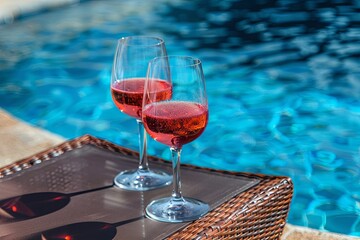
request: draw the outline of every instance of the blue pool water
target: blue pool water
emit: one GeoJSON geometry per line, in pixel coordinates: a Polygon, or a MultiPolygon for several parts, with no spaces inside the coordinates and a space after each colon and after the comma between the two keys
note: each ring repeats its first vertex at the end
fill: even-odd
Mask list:
{"type": "MultiPolygon", "coordinates": [[[[228,1],[198,0],[194,1],[176,0],[138,1],[104,0],[86,2],[52,11],[21,18],[11,23],[0,25],[0,107],[30,123],[69,138],[73,138],[88,133],[137,150],[137,132],[135,120],[119,112],[111,101],[109,85],[112,60],[118,38],[129,35],[155,35],[165,38],[169,54],[193,55],[202,59],[206,78],[210,109],[210,119],[207,129],[200,138],[184,147],[183,162],[219,169],[289,176],[294,180],[295,192],[288,221],[293,224],[360,237],[360,1],[351,0],[314,1],[278,0],[228,1]]],[[[149,153],[169,159],[169,149],[151,140],[149,153]]]]}

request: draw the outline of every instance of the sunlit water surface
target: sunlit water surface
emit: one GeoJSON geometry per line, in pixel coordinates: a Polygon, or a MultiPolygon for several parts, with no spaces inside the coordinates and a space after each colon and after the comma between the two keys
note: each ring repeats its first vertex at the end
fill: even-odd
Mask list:
{"type": "MultiPolygon", "coordinates": [[[[72,138],[88,133],[137,150],[137,130],[135,120],[119,112],[112,102],[109,92],[110,72],[117,39],[129,35],[155,35],[165,38],[169,54],[193,55],[202,59],[206,78],[210,109],[210,119],[207,129],[200,138],[184,147],[183,162],[219,169],[289,176],[295,183],[295,193],[288,221],[293,224],[360,237],[360,27],[360,1],[293,1],[289,0],[275,1],[201,1],[134,1],[104,0],[87,2],[57,10],[19,19],[13,23],[0,25],[0,106],[25,121],[59,134],[67,138],[72,138]]],[[[149,153],[169,159],[169,151],[165,146],[151,141],[149,153]]]]}

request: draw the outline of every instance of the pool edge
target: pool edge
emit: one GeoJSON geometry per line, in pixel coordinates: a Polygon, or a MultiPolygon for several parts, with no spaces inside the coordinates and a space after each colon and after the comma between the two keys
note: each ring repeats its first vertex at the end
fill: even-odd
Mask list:
{"type": "Polygon", "coordinates": [[[80,2],[82,0],[54,0],[50,1],[46,0],[31,0],[27,1],[13,0],[0,0],[0,24],[5,23],[12,23],[15,19],[29,15],[34,14],[40,11],[50,10],[51,9],[55,9],[59,7],[80,2]]]}

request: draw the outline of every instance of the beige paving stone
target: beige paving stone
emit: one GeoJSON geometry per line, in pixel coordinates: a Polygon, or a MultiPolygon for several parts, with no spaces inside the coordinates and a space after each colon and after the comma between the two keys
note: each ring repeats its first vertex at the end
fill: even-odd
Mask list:
{"type": "Polygon", "coordinates": [[[283,234],[281,240],[351,240],[360,239],[360,238],[355,237],[351,237],[343,235],[336,234],[324,232],[319,231],[303,227],[295,226],[288,224],[286,226],[283,234]]]}
{"type": "Polygon", "coordinates": [[[14,18],[21,14],[37,11],[37,10],[47,8],[54,8],[65,4],[69,4],[78,2],[78,0],[0,0],[0,21],[11,22],[15,19],[14,18]]]}
{"type": "Polygon", "coordinates": [[[0,167],[7,165],[21,159],[32,155],[36,153],[47,149],[51,147],[59,144],[65,140],[65,139],[59,136],[38,128],[29,125],[23,122],[16,119],[1,109],[0,110],[0,167]]]}

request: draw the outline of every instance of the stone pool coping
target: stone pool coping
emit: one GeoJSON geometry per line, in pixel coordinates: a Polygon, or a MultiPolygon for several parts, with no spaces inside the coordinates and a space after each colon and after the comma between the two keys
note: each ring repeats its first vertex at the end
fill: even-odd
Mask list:
{"type": "MultiPolygon", "coordinates": [[[[0,108],[0,167],[10,164],[16,161],[52,147],[66,141],[66,139],[62,137],[47,131],[28,124],[16,118],[0,108]]],[[[330,233],[323,232],[303,227],[295,226],[287,223],[281,240],[349,240],[360,239],[360,238],[330,233]]]]}
{"type": "Polygon", "coordinates": [[[68,4],[78,3],[81,0],[50,0],[52,1],[46,0],[25,0],[27,1],[19,0],[0,0],[0,23],[6,23],[13,22],[15,18],[19,16],[24,15],[35,12],[41,10],[50,9],[54,8],[68,4]]]}

